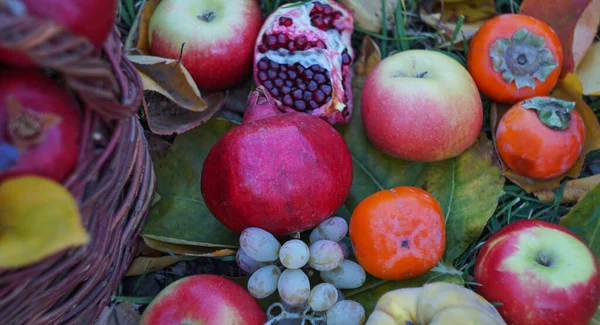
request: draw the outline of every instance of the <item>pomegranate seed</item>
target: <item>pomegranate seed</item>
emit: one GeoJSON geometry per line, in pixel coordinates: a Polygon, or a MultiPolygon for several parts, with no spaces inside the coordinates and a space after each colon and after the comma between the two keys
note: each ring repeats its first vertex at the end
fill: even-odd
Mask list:
{"type": "Polygon", "coordinates": [[[284,95],[283,99],[283,103],[288,106],[292,106],[293,105],[293,101],[291,96],[289,94],[285,94],[287,95],[284,95]]]}
{"type": "Polygon", "coordinates": [[[297,78],[297,87],[302,90],[305,90],[306,88],[306,84],[300,80],[299,82],[297,78]]]}
{"type": "Polygon", "coordinates": [[[325,43],[321,40],[317,40],[315,43],[315,47],[322,48],[320,49],[325,49],[326,47],[325,43]]]}
{"type": "Polygon", "coordinates": [[[312,93],[309,91],[305,91],[303,95],[303,99],[306,101],[310,101],[312,98],[312,93]]]}
{"type": "Polygon", "coordinates": [[[297,63],[293,66],[295,67],[297,72],[301,74],[302,73],[304,72],[305,68],[299,63],[297,63]]]}
{"type": "Polygon", "coordinates": [[[302,91],[303,90],[297,89],[292,92],[292,97],[293,95],[294,99],[302,99],[302,91]]]}
{"type": "Polygon", "coordinates": [[[324,26],[329,27],[331,26],[332,21],[331,17],[327,16],[323,18],[323,22],[324,26]]]}
{"type": "Polygon", "coordinates": [[[302,35],[301,35],[294,40],[297,48],[300,49],[305,49],[305,48],[307,44],[307,40],[306,36],[302,35]]]}
{"type": "Polygon", "coordinates": [[[341,18],[343,15],[344,14],[340,11],[335,11],[337,12],[333,13],[333,19],[335,20],[341,18]]]}
{"type": "Polygon", "coordinates": [[[322,72],[325,70],[319,65],[313,65],[309,68],[313,71],[317,73],[322,72]]]}
{"type": "Polygon", "coordinates": [[[315,73],[311,70],[305,70],[304,73],[305,79],[308,79],[309,80],[313,78],[314,74],[315,73]]]}
{"type": "Polygon", "coordinates": [[[296,79],[297,77],[297,73],[295,71],[291,70],[290,70],[286,72],[288,73],[287,74],[289,78],[290,79],[296,79]]]}
{"type": "Polygon", "coordinates": [[[282,71],[280,73],[279,71],[278,77],[283,81],[285,81],[288,77],[286,73],[282,71]]]}
{"type": "Polygon", "coordinates": [[[276,79],[275,78],[274,83],[276,87],[280,87],[283,86],[283,82],[284,84],[283,80],[279,79],[276,79]]]}
{"type": "Polygon", "coordinates": [[[267,39],[267,45],[268,47],[273,49],[273,48],[277,43],[277,37],[273,35],[269,35],[267,39]]]}
{"type": "Polygon", "coordinates": [[[294,41],[289,41],[288,46],[287,44],[287,48],[291,53],[295,52],[296,48],[294,41]]]}
{"type": "Polygon", "coordinates": [[[331,96],[327,96],[325,100],[325,104],[326,103],[331,101],[331,96]]]}
{"type": "Polygon", "coordinates": [[[260,81],[264,81],[267,80],[267,75],[264,71],[260,71],[258,74],[258,77],[260,81]]]}
{"type": "Polygon", "coordinates": [[[328,15],[332,14],[333,10],[333,9],[330,5],[326,4],[322,7],[324,7],[323,12],[326,15],[328,15]]]}
{"type": "Polygon", "coordinates": [[[264,53],[268,50],[264,44],[260,44],[262,45],[259,45],[259,51],[260,53],[264,53]]]}
{"type": "Polygon", "coordinates": [[[351,63],[351,59],[349,55],[345,50],[342,54],[342,64],[345,65],[349,65],[351,63]]]}
{"type": "Polygon", "coordinates": [[[273,61],[269,61],[270,66],[271,68],[276,70],[279,69],[279,64],[273,61]]]}
{"type": "Polygon", "coordinates": [[[285,86],[290,87],[294,86],[293,85],[293,82],[290,80],[286,80],[285,82],[285,86]]]}
{"type": "Polygon", "coordinates": [[[319,15],[320,16],[316,16],[311,19],[311,24],[316,27],[321,28],[321,27],[323,24],[323,20],[321,16],[319,15]]]}
{"type": "Polygon", "coordinates": [[[296,100],[294,103],[295,106],[297,110],[304,111],[306,109],[306,105],[305,102],[304,102],[300,100],[296,100]]]}
{"type": "Polygon", "coordinates": [[[324,75],[319,73],[314,75],[313,79],[316,83],[321,84],[325,83],[326,79],[324,75]]]}
{"type": "Polygon", "coordinates": [[[285,94],[289,94],[291,92],[291,88],[286,86],[284,86],[281,88],[281,92],[285,94]]]}
{"type": "Polygon", "coordinates": [[[285,45],[288,41],[288,36],[282,33],[277,36],[277,40],[280,45],[285,45]]]}
{"type": "Polygon", "coordinates": [[[319,2],[315,2],[317,1],[313,2],[314,6],[312,10],[311,11],[311,15],[314,12],[322,12],[324,10],[324,6],[319,2]]]}
{"type": "Polygon", "coordinates": [[[313,109],[315,109],[319,107],[320,105],[315,102],[314,100],[310,100],[309,102],[309,106],[313,109]]]}
{"type": "Polygon", "coordinates": [[[286,17],[280,17],[279,21],[280,25],[287,27],[290,27],[293,23],[293,22],[292,18],[286,17]]]}
{"type": "Polygon", "coordinates": [[[321,85],[320,89],[327,95],[331,95],[332,91],[332,89],[330,85],[328,85],[324,84],[326,85],[321,85]]]}
{"type": "Polygon", "coordinates": [[[262,70],[267,70],[269,66],[268,59],[264,58],[262,58],[257,64],[259,71],[262,70]]]}
{"type": "Polygon", "coordinates": [[[270,90],[274,88],[274,86],[272,82],[273,81],[267,80],[262,84],[269,90],[270,90]]]}
{"type": "Polygon", "coordinates": [[[312,97],[314,101],[320,104],[322,104],[324,103],[325,95],[321,90],[318,90],[314,92],[312,97]]]}
{"type": "Polygon", "coordinates": [[[285,71],[289,70],[288,69],[287,65],[281,65],[280,68],[280,70],[285,72],[285,71]]]}
{"type": "Polygon", "coordinates": [[[316,91],[314,90],[318,89],[318,84],[313,80],[311,80],[308,85],[308,90],[312,91],[316,91]]]}
{"type": "Polygon", "coordinates": [[[271,80],[276,78],[277,77],[277,73],[276,70],[271,69],[267,71],[268,75],[268,79],[272,79],[271,80]]]}
{"type": "Polygon", "coordinates": [[[279,96],[279,92],[277,88],[274,88],[270,90],[271,93],[273,97],[277,97],[279,96]]]}

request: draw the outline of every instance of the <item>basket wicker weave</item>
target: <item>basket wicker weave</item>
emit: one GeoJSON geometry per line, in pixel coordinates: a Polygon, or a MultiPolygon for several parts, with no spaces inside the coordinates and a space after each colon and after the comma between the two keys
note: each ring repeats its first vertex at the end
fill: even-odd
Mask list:
{"type": "Polygon", "coordinates": [[[142,88],[139,76],[132,65],[123,54],[118,32],[115,28],[101,49],[96,49],[84,38],[73,35],[52,22],[25,15],[18,15],[0,7],[0,45],[26,53],[39,66],[54,72],[77,96],[81,103],[84,119],[81,150],[76,168],[63,184],[74,196],[78,203],[83,223],[90,236],[90,242],[84,246],[61,251],[39,262],[24,268],[0,270],[0,324],[93,324],[116,290],[135,254],[135,241],[148,212],[155,188],[155,176],[142,128],[135,115],[141,104],[142,88]]]}

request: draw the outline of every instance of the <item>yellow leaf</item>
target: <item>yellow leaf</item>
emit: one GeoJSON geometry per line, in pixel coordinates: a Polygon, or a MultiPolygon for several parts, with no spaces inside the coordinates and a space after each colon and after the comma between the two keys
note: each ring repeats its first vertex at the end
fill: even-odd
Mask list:
{"type": "Polygon", "coordinates": [[[374,41],[369,35],[365,35],[361,48],[360,55],[356,63],[355,67],[357,76],[366,77],[373,69],[382,59],[380,50],[378,46],[374,41]]]}
{"type": "Polygon", "coordinates": [[[0,268],[10,268],[23,267],[41,260],[64,249],[85,245],[89,241],[89,237],[81,221],[78,206],[71,193],[60,184],[52,180],[37,176],[25,176],[12,178],[0,183],[0,268]]]}
{"type": "Polygon", "coordinates": [[[582,93],[587,96],[593,95],[594,96],[600,96],[600,41],[591,46],[577,67],[575,73],[580,80],[583,89],[582,93]]]}
{"type": "MultiPolygon", "coordinates": [[[[582,97],[582,86],[575,74],[571,73],[559,80],[555,88],[549,95],[556,98],[576,102],[575,110],[581,115],[585,125],[585,140],[582,151],[578,159],[572,168],[562,175],[553,179],[543,181],[526,178],[519,175],[505,166],[502,165],[504,176],[522,188],[528,193],[550,190],[560,187],[560,181],[566,177],[574,179],[579,178],[586,155],[595,150],[600,149],[600,125],[594,113],[582,97]]],[[[491,110],[490,119],[492,122],[492,129],[496,131],[497,121],[499,121],[510,106],[508,105],[502,105],[494,103],[491,110]]]]}
{"type": "MultiPolygon", "coordinates": [[[[561,204],[574,203],[578,201],[584,196],[595,186],[600,183],[600,174],[592,176],[568,181],[566,184],[560,203],[561,204]]],[[[534,191],[534,195],[539,199],[543,201],[552,203],[555,199],[554,191],[549,190],[534,191]]]]}
{"type": "Polygon", "coordinates": [[[427,6],[425,2],[421,4],[420,11],[420,16],[423,21],[430,26],[442,32],[447,42],[441,46],[448,45],[457,26],[460,16],[464,16],[464,20],[460,31],[456,36],[454,44],[462,43],[463,39],[463,33],[466,40],[471,39],[484,22],[496,15],[495,0],[476,0],[456,1],[438,0],[431,6],[427,6]]]}
{"type": "Polygon", "coordinates": [[[149,22],[160,0],[145,0],[143,3],[133,24],[125,42],[125,49],[130,50],[128,49],[135,48],[140,53],[146,55],[150,54],[148,38],[148,30],[149,22]]]}
{"type": "Polygon", "coordinates": [[[147,246],[153,249],[164,252],[184,256],[213,257],[217,257],[235,255],[236,253],[236,249],[232,249],[219,247],[204,247],[200,246],[179,244],[169,243],[154,239],[150,238],[147,236],[142,236],[147,246]]]}
{"type": "Polygon", "coordinates": [[[127,272],[124,276],[135,276],[144,274],[146,272],[152,272],[161,269],[165,268],[182,260],[170,255],[165,255],[167,256],[154,257],[138,256],[132,263],[127,272]]]}
{"type": "Polygon", "coordinates": [[[592,44],[596,36],[600,22],[600,0],[592,0],[587,6],[581,15],[575,27],[573,35],[573,44],[572,49],[575,68],[580,64],[588,49],[592,44]]]}

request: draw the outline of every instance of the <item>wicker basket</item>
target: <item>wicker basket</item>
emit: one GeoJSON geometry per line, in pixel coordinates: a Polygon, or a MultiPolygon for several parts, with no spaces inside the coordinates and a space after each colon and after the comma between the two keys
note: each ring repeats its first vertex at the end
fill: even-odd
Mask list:
{"type": "Polygon", "coordinates": [[[80,101],[84,118],[82,144],[78,163],[74,171],[63,183],[78,201],[83,223],[91,238],[87,245],[62,251],[28,267],[0,271],[0,324],[93,324],[116,290],[136,252],[135,240],[148,212],[155,188],[155,177],[142,128],[135,115],[140,106],[142,93],[141,81],[133,66],[124,56],[116,27],[100,50],[94,49],[86,39],[72,35],[52,22],[29,16],[18,16],[0,8],[0,45],[18,50],[28,55],[39,66],[51,71],[75,93],[80,101]]]}

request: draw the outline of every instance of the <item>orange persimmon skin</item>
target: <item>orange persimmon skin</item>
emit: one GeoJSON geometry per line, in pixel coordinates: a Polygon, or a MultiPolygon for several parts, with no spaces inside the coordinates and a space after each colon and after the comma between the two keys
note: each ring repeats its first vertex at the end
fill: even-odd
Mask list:
{"type": "Polygon", "coordinates": [[[564,130],[555,130],[548,127],[541,122],[535,110],[524,108],[519,102],[508,110],[499,123],[496,133],[496,147],[503,162],[511,169],[520,175],[528,178],[544,180],[559,176],[567,172],[577,160],[581,152],[585,137],[584,123],[581,117],[574,109],[571,113],[571,120],[568,128],[564,130]]]}
{"type": "Polygon", "coordinates": [[[481,92],[495,101],[512,104],[531,97],[548,95],[557,83],[562,67],[563,57],[563,49],[559,38],[551,27],[539,19],[529,16],[518,14],[504,14],[495,17],[485,22],[470,41],[467,59],[467,67],[481,92]],[[543,37],[549,50],[553,54],[553,59],[558,65],[548,76],[544,82],[534,77],[536,88],[526,87],[517,89],[515,82],[507,83],[502,77],[502,72],[495,72],[490,54],[490,48],[494,42],[501,38],[512,38],[513,34],[521,28],[527,28],[530,32],[543,37]]]}
{"type": "Polygon", "coordinates": [[[362,200],[353,211],[349,226],[349,232],[355,256],[359,264],[364,268],[366,272],[377,278],[388,280],[398,280],[412,278],[423,274],[430,270],[441,260],[445,247],[445,225],[443,213],[436,199],[429,193],[419,188],[408,186],[400,186],[392,189],[379,191],[362,200]]]}

